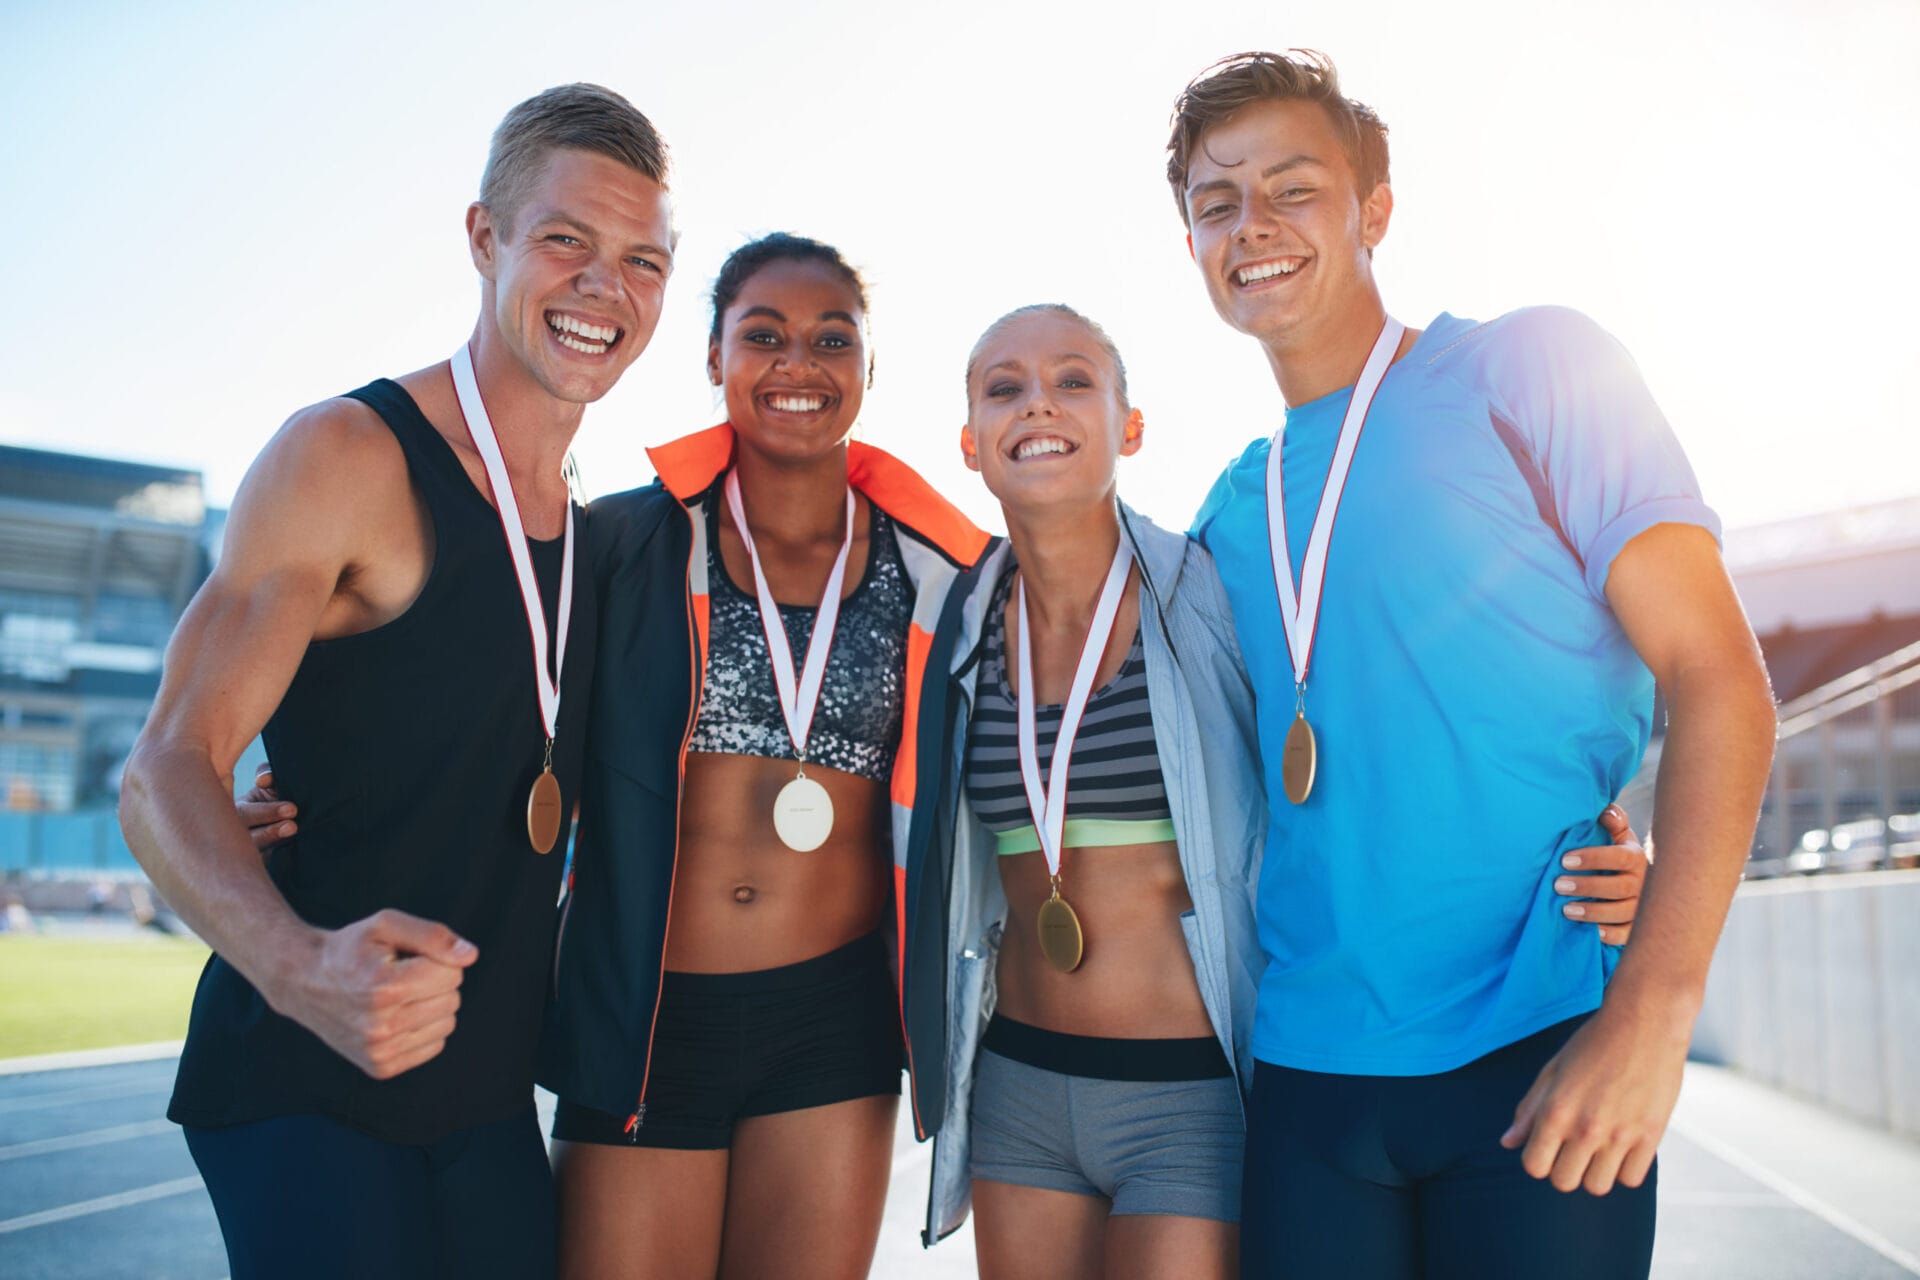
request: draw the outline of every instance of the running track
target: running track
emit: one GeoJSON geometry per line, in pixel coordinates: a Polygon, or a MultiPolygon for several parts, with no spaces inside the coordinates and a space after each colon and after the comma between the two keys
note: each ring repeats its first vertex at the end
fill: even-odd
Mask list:
{"type": "MultiPolygon", "coordinates": [[[[1661,1227],[1654,1274],[1662,1280],[1898,1280],[1920,1274],[1920,1146],[1862,1128],[1712,1068],[1695,1067],[1663,1152],[1661,1227]]],[[[0,1074],[0,1276],[10,1280],[221,1280],[227,1273],[213,1214],[179,1134],[162,1116],[174,1066],[170,1056],[124,1063],[0,1074]]],[[[895,1147],[895,1181],[873,1276],[955,1280],[973,1275],[971,1236],[966,1230],[928,1254],[916,1237],[925,1206],[927,1148],[913,1144],[904,1128],[895,1147]]]]}

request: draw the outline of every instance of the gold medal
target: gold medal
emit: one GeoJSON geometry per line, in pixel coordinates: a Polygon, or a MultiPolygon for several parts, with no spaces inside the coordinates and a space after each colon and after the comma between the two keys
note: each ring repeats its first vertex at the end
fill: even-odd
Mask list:
{"type": "Polygon", "coordinates": [[[1299,585],[1294,582],[1283,474],[1284,426],[1271,439],[1266,465],[1267,518],[1271,566],[1296,694],[1296,718],[1286,735],[1279,767],[1286,798],[1295,805],[1304,803],[1312,791],[1318,766],[1316,737],[1303,711],[1326,580],[1330,542],[1340,504],[1371,404],[1397,352],[1406,329],[1396,320],[1387,317],[1352,389],[1331,460],[1323,480],[1301,565],[1299,585]]]}
{"type": "Polygon", "coordinates": [[[1052,895],[1036,912],[1038,939],[1043,955],[1058,972],[1071,973],[1083,958],[1084,936],[1077,915],[1060,893],[1061,873],[1071,754],[1100,662],[1112,632],[1134,557],[1123,537],[1118,541],[1087,635],[1083,640],[1075,676],[1062,710],[1046,782],[1039,772],[1034,678],[1024,579],[1018,584],[1018,751],[1022,780],[1035,830],[1051,879],[1052,895]]]}
{"type": "Polygon", "coordinates": [[[530,842],[536,852],[543,855],[551,851],[557,842],[562,824],[562,793],[557,779],[548,766],[536,779],[530,790],[527,805],[527,829],[530,842]]]}
{"type": "Polygon", "coordinates": [[[561,789],[551,767],[561,701],[560,679],[564,669],[572,608],[575,555],[573,506],[569,501],[564,531],[556,643],[550,656],[548,627],[511,478],[478,385],[470,347],[463,345],[449,362],[460,410],[475,448],[483,460],[526,613],[534,663],[539,716],[545,731],[545,754],[542,771],[531,786],[526,807],[527,834],[532,848],[542,856],[553,849],[565,824],[561,789]]]}
{"type": "Polygon", "coordinates": [[[1285,737],[1281,770],[1284,789],[1290,802],[1297,805],[1305,802],[1311,792],[1315,780],[1317,764],[1317,745],[1315,735],[1303,712],[1299,712],[1285,737]]]}
{"type": "Polygon", "coordinates": [[[1047,961],[1058,971],[1065,973],[1074,971],[1082,960],[1084,949],[1084,934],[1076,914],[1068,902],[1059,894],[1059,876],[1054,876],[1052,896],[1038,909],[1037,928],[1040,947],[1047,961]]]}

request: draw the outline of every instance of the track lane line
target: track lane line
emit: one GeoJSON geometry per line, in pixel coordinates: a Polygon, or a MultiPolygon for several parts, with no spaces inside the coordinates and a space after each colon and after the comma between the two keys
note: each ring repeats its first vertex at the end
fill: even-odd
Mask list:
{"type": "Polygon", "coordinates": [[[0,1077],[58,1070],[82,1069],[106,1065],[118,1065],[178,1057],[185,1042],[176,1040],[0,1059],[0,1077]]]}
{"type": "Polygon", "coordinates": [[[49,1106],[63,1106],[83,1102],[152,1095],[172,1092],[173,1081],[170,1075],[165,1078],[78,1087],[0,1099],[0,1114],[9,1113],[49,1106]]]}
{"type": "Polygon", "coordinates": [[[201,1189],[203,1185],[200,1176],[194,1175],[5,1220],[0,1220],[0,1235],[7,1234],[178,1195],[201,1189]]]}
{"type": "Polygon", "coordinates": [[[1742,1151],[1692,1125],[1675,1120],[1670,1125],[1670,1129],[1717,1158],[1782,1196],[1911,1274],[1920,1276],[1920,1258],[1742,1151]]]}
{"type": "Polygon", "coordinates": [[[177,1130],[178,1126],[164,1118],[81,1132],[64,1136],[31,1141],[0,1147],[0,1161],[17,1159],[140,1138],[177,1130]]]}

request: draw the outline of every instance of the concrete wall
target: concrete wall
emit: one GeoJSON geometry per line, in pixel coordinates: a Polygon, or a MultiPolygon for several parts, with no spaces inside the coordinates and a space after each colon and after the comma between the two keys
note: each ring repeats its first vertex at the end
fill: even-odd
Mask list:
{"type": "Polygon", "coordinates": [[[1920,871],[1892,871],[1755,882],[1741,887],[1715,958],[1694,1042],[1694,1056],[1732,1066],[1766,1082],[1893,1131],[1920,1139],[1920,871]]]}

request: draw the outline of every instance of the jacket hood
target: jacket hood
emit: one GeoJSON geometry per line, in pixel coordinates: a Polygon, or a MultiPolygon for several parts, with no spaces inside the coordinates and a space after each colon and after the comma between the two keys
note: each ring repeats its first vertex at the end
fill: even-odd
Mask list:
{"type": "Polygon", "coordinates": [[[1119,509],[1123,534],[1128,537],[1150,587],[1163,608],[1177,585],[1189,546],[1187,536],[1164,530],[1149,518],[1135,510],[1124,501],[1119,501],[1119,509]]]}
{"type": "MultiPolygon", "coordinates": [[[[848,482],[959,565],[972,565],[986,549],[990,538],[908,465],[880,448],[857,441],[848,442],[848,482]]],[[[731,423],[723,423],[646,450],[664,487],[683,503],[690,502],[710,490],[732,463],[737,437],[731,423]]]]}

